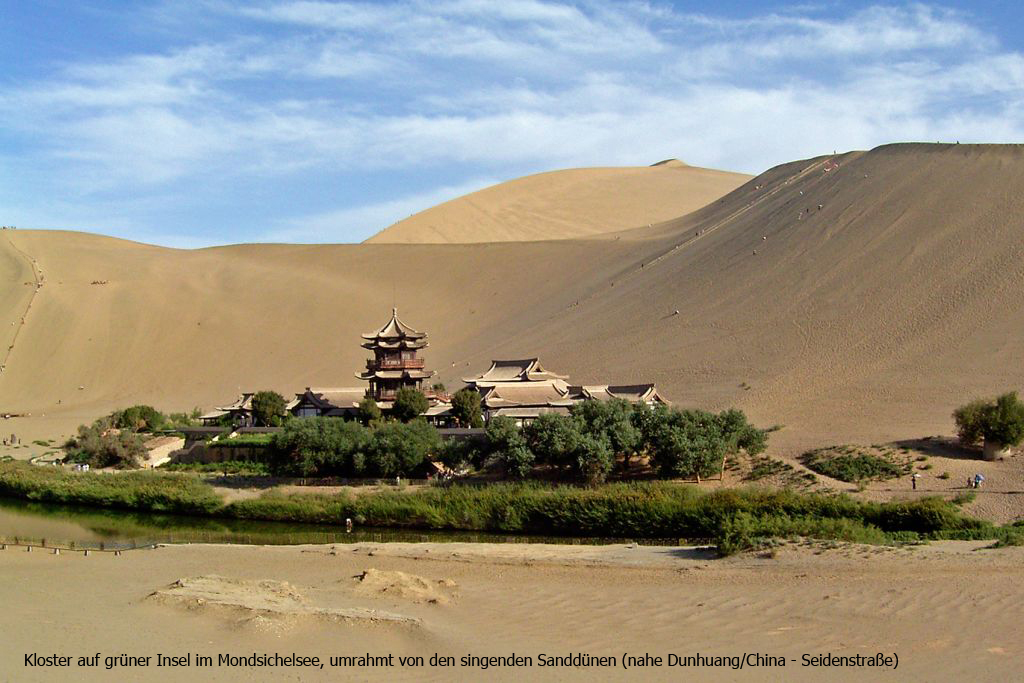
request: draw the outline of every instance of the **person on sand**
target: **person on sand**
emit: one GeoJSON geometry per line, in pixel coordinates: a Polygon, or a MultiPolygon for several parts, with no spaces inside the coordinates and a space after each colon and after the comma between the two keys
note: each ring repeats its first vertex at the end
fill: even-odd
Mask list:
{"type": "Polygon", "coordinates": [[[974,488],[980,488],[981,484],[985,479],[983,475],[979,473],[977,473],[974,478],[974,488]]]}
{"type": "Polygon", "coordinates": [[[911,475],[912,486],[912,490],[916,490],[917,488],[917,482],[920,477],[919,473],[916,472],[911,475]]]}

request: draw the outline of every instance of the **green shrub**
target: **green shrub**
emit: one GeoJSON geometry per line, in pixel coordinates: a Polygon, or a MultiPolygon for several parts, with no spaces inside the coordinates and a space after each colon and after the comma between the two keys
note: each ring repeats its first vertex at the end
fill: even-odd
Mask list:
{"type": "Polygon", "coordinates": [[[148,405],[136,405],[110,414],[111,425],[116,428],[135,432],[142,431],[156,431],[164,428],[167,418],[159,411],[148,405]]]}
{"type": "Polygon", "coordinates": [[[430,456],[441,451],[441,440],[436,430],[424,421],[417,419],[406,424],[398,423],[390,423],[382,425],[374,430],[365,451],[367,473],[374,476],[390,477],[395,476],[408,476],[425,463],[430,456]]]}
{"type": "Polygon", "coordinates": [[[910,473],[909,465],[902,465],[882,457],[866,453],[830,455],[823,449],[804,454],[801,459],[808,468],[816,472],[839,480],[853,483],[876,479],[881,480],[894,478],[910,473]]]}
{"type": "Polygon", "coordinates": [[[227,461],[204,463],[168,463],[160,466],[159,469],[170,472],[185,472],[218,473],[230,475],[267,476],[271,474],[269,467],[265,462],[243,461],[227,461]]]}
{"type": "Polygon", "coordinates": [[[1005,446],[1018,446],[1024,439],[1024,403],[1018,397],[1017,392],[1010,392],[993,399],[978,399],[956,409],[953,414],[960,440],[966,445],[977,445],[982,439],[1005,446]]]}
{"type": "Polygon", "coordinates": [[[111,467],[125,469],[139,467],[140,462],[148,454],[139,435],[128,429],[119,429],[111,426],[110,418],[102,418],[88,426],[83,425],[78,428],[77,434],[65,443],[66,459],[72,462],[87,464],[94,468],[111,467]]]}

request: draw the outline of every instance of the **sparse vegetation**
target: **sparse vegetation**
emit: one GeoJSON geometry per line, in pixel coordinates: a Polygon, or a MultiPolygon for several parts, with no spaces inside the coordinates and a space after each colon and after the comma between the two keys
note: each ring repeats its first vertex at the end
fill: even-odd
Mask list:
{"type": "Polygon", "coordinates": [[[911,464],[904,459],[898,461],[894,451],[881,449],[881,447],[861,448],[849,445],[817,449],[804,454],[800,459],[805,466],[817,473],[843,481],[854,483],[861,483],[873,480],[886,480],[909,474],[912,470],[911,464]]]}

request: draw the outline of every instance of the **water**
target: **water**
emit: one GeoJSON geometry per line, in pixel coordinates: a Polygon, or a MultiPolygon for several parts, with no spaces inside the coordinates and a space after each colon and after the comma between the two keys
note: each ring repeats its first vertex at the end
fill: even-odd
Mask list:
{"type": "MultiPolygon", "coordinates": [[[[430,542],[604,544],[626,543],[631,539],[533,536],[457,531],[426,531],[375,527],[355,528],[350,534],[338,526],[254,521],[158,514],[32,502],[0,498],[0,542],[76,549],[121,550],[147,546],[158,543],[222,543],[268,545],[319,544],[370,542],[430,542]]],[[[644,544],[675,545],[679,540],[640,540],[644,544]]]]}

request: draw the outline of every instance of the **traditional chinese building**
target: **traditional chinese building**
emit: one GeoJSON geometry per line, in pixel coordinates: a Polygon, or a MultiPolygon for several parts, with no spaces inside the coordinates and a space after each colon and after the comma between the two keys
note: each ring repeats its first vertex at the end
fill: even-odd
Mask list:
{"type": "Polygon", "coordinates": [[[374,332],[363,334],[363,348],[373,351],[374,357],[366,361],[366,371],[356,376],[369,382],[368,395],[372,397],[383,410],[390,408],[399,389],[408,387],[423,391],[422,381],[433,376],[435,372],[424,370],[424,359],[418,356],[419,351],[428,346],[427,335],[403,323],[397,315],[397,309],[393,309],[392,317],[383,327],[374,332]]]}
{"type": "Polygon", "coordinates": [[[463,380],[472,388],[480,393],[484,417],[488,421],[494,417],[505,416],[515,419],[519,424],[525,424],[546,413],[567,414],[572,405],[581,401],[623,399],[632,403],[669,404],[660,395],[653,384],[631,385],[568,385],[566,376],[556,374],[544,369],[537,358],[511,360],[494,360],[488,370],[481,375],[463,380]]]}

